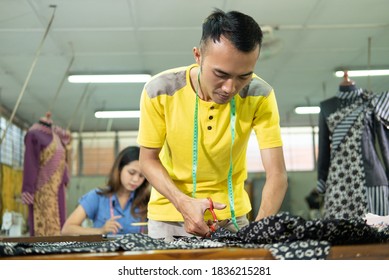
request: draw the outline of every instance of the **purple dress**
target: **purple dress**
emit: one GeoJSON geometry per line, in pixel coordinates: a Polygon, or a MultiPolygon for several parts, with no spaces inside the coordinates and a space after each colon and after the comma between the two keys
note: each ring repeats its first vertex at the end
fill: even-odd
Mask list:
{"type": "Polygon", "coordinates": [[[65,188],[69,181],[69,178],[66,153],[66,146],[70,140],[70,134],[58,127],[54,126],[47,126],[36,122],[28,131],[25,137],[25,147],[23,177],[22,196],[23,203],[27,204],[29,209],[28,222],[31,236],[50,236],[59,235],[66,218],[65,188]]]}

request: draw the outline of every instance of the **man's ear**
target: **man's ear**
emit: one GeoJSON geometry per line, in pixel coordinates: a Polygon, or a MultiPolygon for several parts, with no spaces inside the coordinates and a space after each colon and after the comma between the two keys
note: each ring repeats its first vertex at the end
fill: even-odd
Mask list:
{"type": "Polygon", "coordinates": [[[194,58],[196,63],[200,65],[200,60],[201,62],[200,58],[201,56],[199,48],[195,47],[193,48],[193,52],[194,58]]]}

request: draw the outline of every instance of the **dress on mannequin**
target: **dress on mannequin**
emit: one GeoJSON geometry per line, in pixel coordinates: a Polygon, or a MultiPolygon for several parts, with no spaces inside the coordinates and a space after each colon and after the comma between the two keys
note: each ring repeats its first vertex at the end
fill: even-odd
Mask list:
{"type": "Polygon", "coordinates": [[[389,215],[389,189],[388,185],[389,171],[389,93],[385,92],[378,94],[359,88],[345,74],[344,78],[335,97],[320,102],[321,111],[319,117],[319,147],[317,192],[324,194],[324,218],[337,219],[363,218],[368,213],[380,215],[389,215]]]}
{"type": "Polygon", "coordinates": [[[26,134],[25,139],[25,147],[23,177],[22,194],[22,201],[29,206],[28,224],[31,236],[50,236],[59,235],[66,218],[65,188],[69,181],[66,153],[66,146],[70,141],[70,134],[65,130],[53,124],[49,114],[45,117],[42,117],[38,122],[32,125],[26,134]]]}

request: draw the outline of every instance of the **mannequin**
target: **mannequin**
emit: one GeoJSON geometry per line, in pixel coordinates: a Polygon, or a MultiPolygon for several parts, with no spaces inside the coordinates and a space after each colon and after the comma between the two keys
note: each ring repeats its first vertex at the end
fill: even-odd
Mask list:
{"type": "Polygon", "coordinates": [[[389,189],[388,185],[389,171],[389,130],[387,126],[388,120],[387,112],[384,108],[389,100],[388,91],[377,95],[357,87],[354,81],[350,80],[346,72],[339,86],[339,91],[336,96],[320,102],[321,111],[319,117],[319,146],[317,191],[324,195],[324,218],[337,219],[363,218],[368,213],[383,215],[389,215],[389,189]],[[383,155],[381,161],[379,154],[383,155]]]}
{"type": "Polygon", "coordinates": [[[341,88],[343,86],[355,86],[355,82],[354,81],[349,79],[348,72],[346,71],[344,71],[343,79],[341,83],[340,84],[341,88]]]}
{"type": "Polygon", "coordinates": [[[60,235],[60,231],[66,219],[65,188],[69,182],[69,178],[66,155],[66,146],[70,141],[70,133],[61,128],[54,125],[51,119],[51,114],[49,111],[44,117],[40,118],[38,122],[32,125],[24,138],[25,146],[22,194],[22,202],[28,205],[29,211],[28,223],[31,236],[49,236],[60,235]]]}

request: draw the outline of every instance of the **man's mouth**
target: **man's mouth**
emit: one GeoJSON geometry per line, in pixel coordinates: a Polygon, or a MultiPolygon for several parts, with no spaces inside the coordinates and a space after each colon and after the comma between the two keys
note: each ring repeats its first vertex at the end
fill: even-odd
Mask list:
{"type": "Polygon", "coordinates": [[[229,95],[218,94],[220,98],[224,100],[228,100],[229,99],[229,95]]]}

